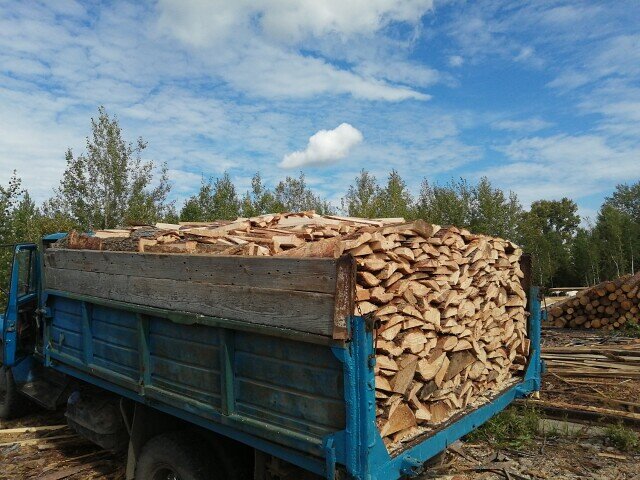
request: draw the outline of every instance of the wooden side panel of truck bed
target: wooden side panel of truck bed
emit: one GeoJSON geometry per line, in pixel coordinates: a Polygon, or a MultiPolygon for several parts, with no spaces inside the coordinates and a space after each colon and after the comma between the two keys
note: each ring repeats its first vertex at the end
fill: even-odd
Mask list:
{"type": "Polygon", "coordinates": [[[353,303],[355,267],[351,258],[333,259],[220,256],[168,254],[153,254],[81,250],[49,249],[44,254],[45,289],[85,295],[139,305],[284,328],[336,338],[345,338],[346,318],[352,313],[353,303]]]}

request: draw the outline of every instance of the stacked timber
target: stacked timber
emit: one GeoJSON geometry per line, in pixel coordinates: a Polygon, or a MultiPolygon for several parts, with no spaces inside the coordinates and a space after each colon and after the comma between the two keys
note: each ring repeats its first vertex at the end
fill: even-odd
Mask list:
{"type": "Polygon", "coordinates": [[[625,343],[597,345],[560,347],[559,346],[545,347],[542,351],[542,357],[549,372],[562,377],[613,378],[640,378],[640,339],[623,339],[625,343]]]}
{"type": "Polygon", "coordinates": [[[554,304],[548,309],[548,316],[550,320],[556,327],[587,328],[611,330],[638,323],[640,319],[640,273],[633,276],[624,276],[611,281],[603,282],[593,287],[582,290],[575,296],[554,304]]]}
{"type": "Polygon", "coordinates": [[[526,296],[522,285],[523,273],[520,267],[521,249],[509,241],[476,234],[454,227],[441,227],[420,221],[406,222],[402,219],[368,219],[317,215],[311,211],[292,214],[275,214],[227,222],[170,225],[164,224],[113,231],[98,231],[93,238],[71,232],[57,247],[70,248],[168,253],[339,258],[346,253],[354,257],[357,265],[354,315],[373,315],[377,319],[375,380],[378,428],[387,445],[412,438],[502,390],[526,367],[530,344],[526,330],[526,296]]]}

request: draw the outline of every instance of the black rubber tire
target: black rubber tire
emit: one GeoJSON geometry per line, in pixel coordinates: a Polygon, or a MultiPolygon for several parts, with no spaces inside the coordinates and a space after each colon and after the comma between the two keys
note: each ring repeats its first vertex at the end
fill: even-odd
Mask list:
{"type": "Polygon", "coordinates": [[[29,409],[29,400],[18,392],[11,369],[3,365],[0,369],[0,419],[7,420],[17,418],[24,415],[29,409]]]}
{"type": "Polygon", "coordinates": [[[155,480],[173,478],[168,473],[173,473],[180,480],[224,480],[228,478],[225,471],[217,464],[214,452],[207,448],[208,443],[199,436],[187,431],[165,433],[152,438],[144,446],[137,463],[135,475],[135,480],[155,480]],[[163,476],[166,470],[167,475],[163,476]]]}

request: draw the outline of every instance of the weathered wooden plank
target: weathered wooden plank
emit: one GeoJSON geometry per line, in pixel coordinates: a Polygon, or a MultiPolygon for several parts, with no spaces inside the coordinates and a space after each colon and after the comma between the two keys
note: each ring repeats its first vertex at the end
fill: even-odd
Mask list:
{"type": "Polygon", "coordinates": [[[350,254],[342,257],[338,260],[337,267],[337,276],[335,294],[335,305],[333,323],[334,323],[332,337],[335,339],[340,339],[344,340],[348,338],[347,320],[354,310],[355,298],[356,272],[356,265],[355,260],[350,254]]]}
{"type": "Polygon", "coordinates": [[[182,280],[220,285],[230,285],[304,291],[323,293],[334,293],[336,288],[336,260],[320,258],[299,258],[193,255],[141,253],[86,250],[58,249],[49,249],[44,256],[45,265],[60,269],[80,270],[90,272],[133,275],[140,277],[182,280]]]}
{"type": "Polygon", "coordinates": [[[334,295],[321,293],[228,285],[214,285],[198,282],[162,278],[158,278],[54,268],[45,265],[45,288],[177,311],[189,312],[265,325],[282,327],[305,332],[331,336],[333,332],[335,309],[334,295]]]}

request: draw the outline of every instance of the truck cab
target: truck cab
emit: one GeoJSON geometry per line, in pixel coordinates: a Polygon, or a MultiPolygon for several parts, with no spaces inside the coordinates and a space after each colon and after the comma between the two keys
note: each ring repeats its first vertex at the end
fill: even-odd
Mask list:
{"type": "MultiPolygon", "coordinates": [[[[43,338],[38,333],[40,326],[37,318],[38,300],[40,289],[40,281],[39,268],[36,245],[26,243],[12,246],[13,252],[8,289],[3,291],[6,303],[5,311],[0,317],[0,326],[2,326],[2,340],[0,344],[0,351],[2,362],[0,374],[0,417],[9,418],[17,416],[25,411],[25,401],[18,396],[18,390],[24,386],[24,382],[16,386],[16,372],[22,373],[21,362],[28,358],[41,347],[37,342],[43,338]]],[[[18,374],[18,380],[23,381],[22,377],[18,374]]]]}

